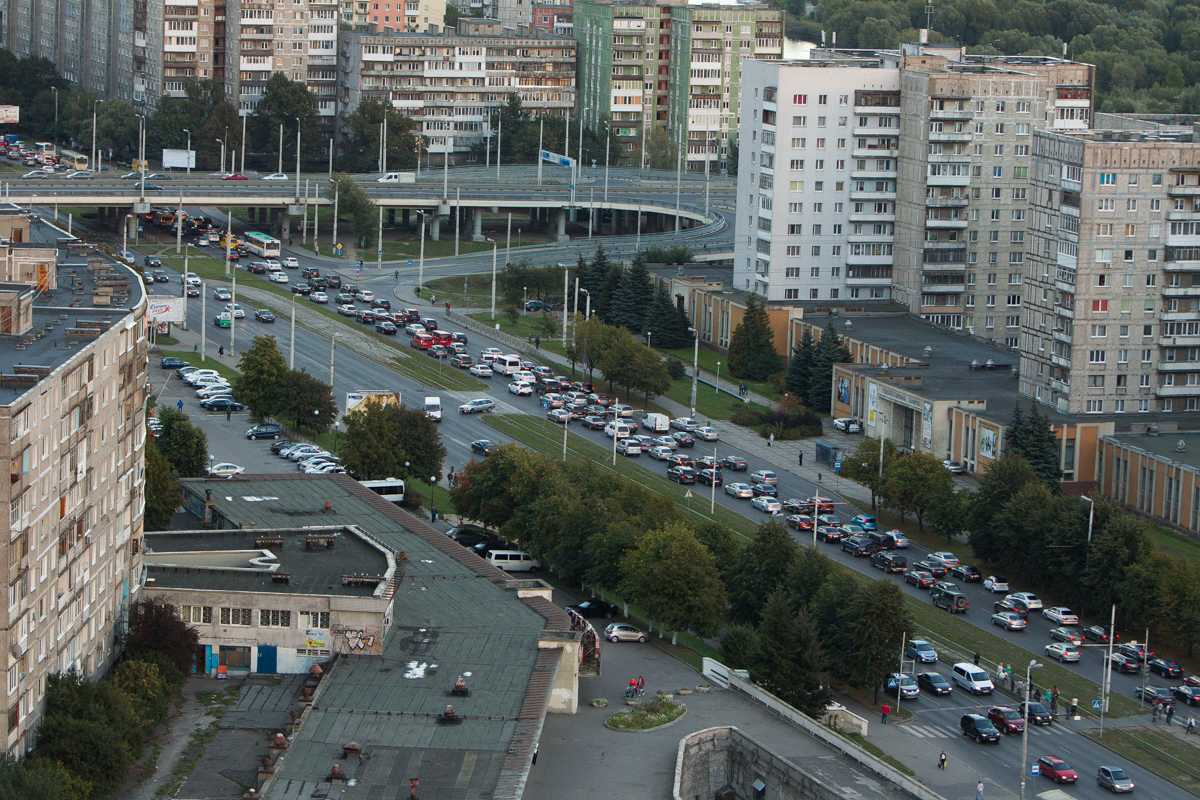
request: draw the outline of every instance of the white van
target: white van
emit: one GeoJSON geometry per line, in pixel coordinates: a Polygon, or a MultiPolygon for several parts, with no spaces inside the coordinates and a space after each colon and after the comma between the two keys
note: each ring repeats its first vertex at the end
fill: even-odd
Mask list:
{"type": "Polygon", "coordinates": [[[425,416],[436,422],[442,421],[442,410],[440,397],[425,397],[425,416]]]}
{"type": "Polygon", "coordinates": [[[500,374],[507,375],[512,375],[521,370],[521,361],[520,357],[514,354],[509,354],[496,357],[492,365],[494,371],[500,374]]]}
{"type": "Polygon", "coordinates": [[[540,569],[541,563],[525,552],[513,550],[490,550],[485,557],[490,564],[504,571],[526,571],[535,573],[540,569]]]}
{"type": "Polygon", "coordinates": [[[975,695],[991,695],[994,691],[994,685],[983,669],[970,663],[960,662],[954,665],[952,671],[952,679],[957,685],[975,695]]]}
{"type": "Polygon", "coordinates": [[[380,183],[415,183],[415,173],[411,172],[391,172],[383,174],[377,181],[380,183]]]}
{"type": "Polygon", "coordinates": [[[614,420],[607,423],[604,429],[604,434],[610,438],[619,439],[627,439],[631,434],[631,430],[629,425],[622,421],[618,420],[614,420]]]}
{"type": "Polygon", "coordinates": [[[641,423],[642,427],[653,432],[664,433],[668,432],[670,428],[670,419],[668,415],[657,413],[647,413],[641,423]]]}

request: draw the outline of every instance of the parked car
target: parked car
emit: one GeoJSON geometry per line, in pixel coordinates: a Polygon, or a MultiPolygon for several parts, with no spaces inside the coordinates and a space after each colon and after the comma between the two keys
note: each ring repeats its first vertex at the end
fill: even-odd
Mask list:
{"type": "Polygon", "coordinates": [[[960,474],[964,473],[965,469],[961,462],[954,460],[945,460],[942,462],[944,468],[953,474],[960,474]]]}
{"type": "Polygon", "coordinates": [[[165,357],[160,362],[160,368],[167,369],[178,369],[184,367],[190,366],[188,362],[176,357],[165,357]]]}
{"type": "Polygon", "coordinates": [[[205,469],[206,474],[212,477],[231,477],[245,472],[245,468],[239,466],[231,463],[224,462],[215,464],[205,469]]]}
{"type": "Polygon", "coordinates": [[[611,618],[619,614],[620,610],[616,605],[600,600],[593,599],[565,607],[568,611],[572,611],[587,619],[598,618],[611,618]]]}
{"type": "Polygon", "coordinates": [[[833,425],[835,429],[848,433],[861,433],[861,424],[859,420],[852,418],[839,418],[834,420],[833,425]]]}
{"type": "Polygon", "coordinates": [[[604,634],[604,638],[614,643],[625,641],[635,641],[644,644],[647,640],[646,634],[634,626],[624,623],[612,623],[605,628],[604,634]]]}
{"type": "Polygon", "coordinates": [[[219,411],[240,412],[244,410],[245,406],[226,396],[218,396],[201,401],[200,406],[210,411],[219,411]]]}

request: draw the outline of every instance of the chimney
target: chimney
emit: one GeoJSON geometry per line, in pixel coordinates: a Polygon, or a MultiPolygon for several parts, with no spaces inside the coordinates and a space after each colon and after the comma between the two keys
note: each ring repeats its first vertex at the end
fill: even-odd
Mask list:
{"type": "Polygon", "coordinates": [[[212,489],[206,489],[205,491],[206,495],[204,503],[203,519],[203,523],[206,527],[213,525],[213,510],[215,503],[212,496],[212,489]]]}

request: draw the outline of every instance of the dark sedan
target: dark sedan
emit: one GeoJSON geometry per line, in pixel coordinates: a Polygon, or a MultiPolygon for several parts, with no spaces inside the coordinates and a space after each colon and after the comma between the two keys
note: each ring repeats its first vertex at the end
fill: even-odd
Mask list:
{"type": "Polygon", "coordinates": [[[274,442],[270,447],[270,452],[277,455],[282,451],[299,443],[289,439],[281,439],[274,442]]]}
{"type": "Polygon", "coordinates": [[[950,574],[954,577],[966,582],[982,582],[984,576],[978,569],[973,566],[965,565],[961,564],[950,569],[950,574]]]}
{"type": "Polygon", "coordinates": [[[852,536],[843,540],[841,544],[841,549],[855,556],[869,556],[878,550],[878,545],[872,540],[864,536],[852,536]]]}
{"type": "Polygon", "coordinates": [[[1097,625],[1086,628],[1082,631],[1083,637],[1087,640],[1107,644],[1109,640],[1109,633],[1105,627],[1097,625]]]}
{"type": "Polygon", "coordinates": [[[200,403],[201,407],[211,411],[224,411],[239,412],[244,410],[244,406],[227,397],[216,397],[204,400],[200,403]]]}
{"type": "MultiPolygon", "coordinates": [[[[838,527],[827,525],[819,525],[816,531],[816,538],[821,541],[829,543],[835,543],[843,541],[846,537],[845,531],[838,527]]],[[[800,524],[805,523],[804,529],[811,530],[811,518],[797,515],[798,521],[796,527],[799,528],[800,524]]]]}
{"type": "Polygon", "coordinates": [[[721,466],[732,471],[747,471],[749,465],[747,460],[739,456],[728,456],[722,459],[721,466]]]}
{"type": "Polygon", "coordinates": [[[678,446],[685,447],[694,447],[695,443],[695,437],[688,433],[681,431],[677,431],[670,434],[673,439],[677,442],[678,446]]]}
{"type": "Polygon", "coordinates": [[[1152,702],[1157,698],[1160,703],[1174,704],[1175,700],[1171,690],[1167,688],[1148,686],[1144,690],[1142,686],[1136,686],[1134,690],[1134,697],[1140,699],[1144,699],[1148,702],[1152,702]]]}
{"type": "Polygon", "coordinates": [[[904,575],[904,582],[912,584],[918,588],[923,589],[928,589],[937,581],[932,574],[926,571],[920,570],[909,570],[904,575]]]}
{"type": "Polygon", "coordinates": [[[778,490],[774,485],[766,484],[756,484],[752,486],[752,492],[755,497],[764,496],[778,498],[778,490]]]}
{"type": "Polygon", "coordinates": [[[697,480],[697,474],[695,470],[690,467],[682,466],[669,469],[667,475],[670,480],[677,482],[682,485],[687,484],[695,484],[697,480]]]}
{"type": "Polygon", "coordinates": [[[586,416],[582,421],[583,426],[593,430],[603,430],[606,425],[606,419],[600,416],[592,415],[590,416],[586,416]]]}
{"type": "Polygon", "coordinates": [[[396,335],[398,328],[390,321],[385,320],[376,322],[375,326],[375,330],[380,333],[386,335],[396,335]]]}
{"type": "Polygon", "coordinates": [[[723,476],[721,470],[707,469],[701,469],[697,477],[698,482],[709,487],[715,484],[716,487],[723,487],[723,476]]]}
{"type": "Polygon", "coordinates": [[[1051,724],[1053,720],[1052,716],[1043,704],[1039,702],[1030,702],[1027,710],[1025,702],[1018,705],[1018,712],[1032,725],[1046,726],[1051,724]]]}
{"type": "Polygon", "coordinates": [[[952,693],[953,688],[949,681],[937,672],[923,672],[917,674],[916,678],[919,688],[930,692],[936,695],[948,695],[952,693]]]}
{"type": "Polygon", "coordinates": [[[489,456],[497,450],[497,446],[489,440],[476,440],[471,443],[471,451],[485,456],[489,456]]]}
{"type": "Polygon", "coordinates": [[[273,323],[276,319],[273,313],[266,309],[259,309],[254,312],[254,320],[265,323],[273,323]]]}
{"type": "Polygon", "coordinates": [[[1020,600],[1015,598],[1006,598],[993,603],[993,610],[997,613],[1005,611],[1014,612],[1023,619],[1027,619],[1030,610],[1027,604],[1020,600]]]}
{"type": "Polygon", "coordinates": [[[1178,701],[1188,705],[1200,705],[1200,689],[1189,686],[1177,686],[1171,688],[1171,692],[1178,701]]]}
{"type": "Polygon", "coordinates": [[[307,284],[297,283],[292,286],[291,289],[292,293],[304,296],[310,295],[312,290],[307,284]]]}
{"type": "Polygon", "coordinates": [[[932,562],[928,560],[923,560],[915,563],[912,567],[917,570],[928,572],[938,579],[944,578],[948,573],[948,569],[943,564],[932,562]]]}
{"type": "Polygon", "coordinates": [[[566,607],[568,611],[573,611],[583,617],[588,619],[601,617],[609,619],[619,614],[620,610],[616,605],[600,600],[593,599],[566,607]]]}
{"type": "Polygon", "coordinates": [[[1178,663],[1173,660],[1164,658],[1157,658],[1149,661],[1148,667],[1149,671],[1170,678],[1179,677],[1183,675],[1182,667],[1178,663]]]}
{"type": "Polygon", "coordinates": [[[1141,671],[1141,665],[1135,658],[1118,653],[1113,653],[1109,660],[1111,670],[1123,673],[1136,674],[1141,671]]]}

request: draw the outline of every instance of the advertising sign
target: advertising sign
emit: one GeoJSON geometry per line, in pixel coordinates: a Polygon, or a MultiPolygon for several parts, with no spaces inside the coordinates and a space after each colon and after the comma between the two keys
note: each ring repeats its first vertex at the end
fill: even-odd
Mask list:
{"type": "Polygon", "coordinates": [[[382,405],[386,405],[390,403],[402,404],[402,398],[400,393],[381,390],[361,390],[346,393],[346,401],[345,412],[348,413],[364,403],[372,403],[382,405]]]}
{"type": "Polygon", "coordinates": [[[164,169],[169,168],[195,168],[195,150],[173,149],[162,149],[162,164],[164,169]]]}
{"type": "Polygon", "coordinates": [[[6,124],[19,123],[20,119],[20,106],[0,105],[0,124],[6,124]]]}
{"type": "Polygon", "coordinates": [[[318,629],[308,629],[306,632],[305,649],[326,649],[326,632],[318,629]]]}
{"type": "Polygon", "coordinates": [[[980,441],[980,456],[985,458],[996,459],[996,453],[997,435],[996,431],[988,428],[981,428],[979,433],[980,441]]]}
{"type": "Polygon", "coordinates": [[[932,439],[932,418],[933,410],[931,402],[925,402],[923,406],[922,433],[922,449],[927,451],[931,449],[932,439]]]}
{"type": "Polygon", "coordinates": [[[878,396],[878,391],[877,384],[871,382],[868,387],[868,413],[867,424],[873,427],[876,425],[876,419],[878,396]]]}
{"type": "Polygon", "coordinates": [[[181,323],[185,321],[186,307],[186,298],[178,297],[150,297],[148,301],[146,316],[149,321],[162,323],[166,322],[181,323]]]}

